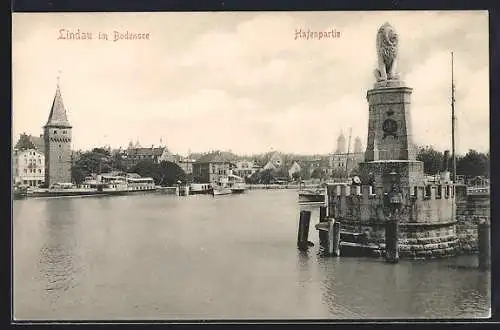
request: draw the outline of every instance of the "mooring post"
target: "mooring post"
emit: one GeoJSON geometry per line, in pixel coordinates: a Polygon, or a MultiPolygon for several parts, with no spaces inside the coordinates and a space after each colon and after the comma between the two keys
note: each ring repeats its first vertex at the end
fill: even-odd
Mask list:
{"type": "Polygon", "coordinates": [[[398,239],[399,225],[397,219],[389,219],[386,224],[385,235],[386,252],[385,254],[386,258],[386,262],[393,263],[398,263],[399,259],[399,248],[398,239]]]}
{"type": "Polygon", "coordinates": [[[308,239],[309,227],[310,223],[311,211],[304,210],[300,212],[299,222],[298,235],[297,246],[302,249],[307,248],[308,244],[308,239]]]}
{"type": "MultiPolygon", "coordinates": [[[[328,233],[322,230],[319,230],[319,238],[320,244],[324,246],[325,245],[327,244],[328,237],[328,233]]],[[[327,209],[326,206],[321,206],[319,210],[320,210],[319,221],[320,223],[328,221],[326,217],[326,213],[327,209]]]]}
{"type": "Polygon", "coordinates": [[[487,222],[480,222],[478,225],[478,240],[479,256],[478,254],[479,262],[479,268],[485,271],[490,269],[491,265],[491,245],[490,238],[491,240],[490,224],[487,222]]]}
{"type": "Polygon", "coordinates": [[[328,220],[328,253],[335,256],[340,256],[340,222],[336,221],[334,220],[336,219],[330,219],[332,220],[328,220]]]}

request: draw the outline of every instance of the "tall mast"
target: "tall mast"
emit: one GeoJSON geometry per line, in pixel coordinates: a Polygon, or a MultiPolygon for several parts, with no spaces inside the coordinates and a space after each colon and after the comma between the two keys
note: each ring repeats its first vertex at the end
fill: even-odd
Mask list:
{"type": "Polygon", "coordinates": [[[346,174],[347,178],[349,178],[348,167],[349,157],[350,153],[351,137],[352,132],[352,128],[350,128],[349,133],[348,143],[347,154],[345,165],[346,169],[346,174]]]}
{"type": "Polygon", "coordinates": [[[452,125],[452,180],[455,184],[456,180],[456,164],[455,143],[455,107],[454,109],[455,101],[455,86],[454,82],[453,61],[453,52],[451,52],[451,89],[452,95],[451,95],[452,125]]]}

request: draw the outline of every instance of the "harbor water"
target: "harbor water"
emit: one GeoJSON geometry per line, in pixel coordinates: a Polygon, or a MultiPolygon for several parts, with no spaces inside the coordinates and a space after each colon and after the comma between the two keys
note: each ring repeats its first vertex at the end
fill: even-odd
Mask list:
{"type": "Polygon", "coordinates": [[[16,320],[164,320],[197,319],[347,319],[414,318],[463,318],[490,317],[490,272],[481,272],[474,267],[477,262],[475,256],[429,261],[400,261],[396,266],[377,259],[324,257],[319,254],[318,235],[314,228],[319,216],[317,209],[312,212],[309,240],[316,244],[304,253],[296,248],[299,208],[296,190],[251,190],[239,195],[218,196],[200,195],[181,197],[159,194],[104,197],[31,199],[13,201],[13,312],[16,320]]]}

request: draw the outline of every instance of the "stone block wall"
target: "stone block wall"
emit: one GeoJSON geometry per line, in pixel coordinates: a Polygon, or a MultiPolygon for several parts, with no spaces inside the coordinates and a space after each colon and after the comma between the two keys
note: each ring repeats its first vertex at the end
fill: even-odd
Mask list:
{"type": "Polygon", "coordinates": [[[457,200],[456,204],[457,234],[459,242],[458,246],[460,253],[472,253],[477,252],[478,246],[478,224],[482,221],[490,222],[490,195],[469,195],[457,200]]]}

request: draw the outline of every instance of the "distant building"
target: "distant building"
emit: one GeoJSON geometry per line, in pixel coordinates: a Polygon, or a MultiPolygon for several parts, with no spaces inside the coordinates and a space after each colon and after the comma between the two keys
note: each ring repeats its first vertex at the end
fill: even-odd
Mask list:
{"type": "Polygon", "coordinates": [[[270,169],[271,170],[275,170],[279,168],[283,165],[284,165],[283,157],[277,152],[273,152],[275,153],[272,153],[268,161],[264,166],[263,169],[266,170],[270,169]]]}
{"type": "Polygon", "coordinates": [[[67,118],[66,110],[63,103],[62,96],[60,91],[59,84],[57,84],[56,92],[51,109],[48,120],[44,127],[45,169],[45,184],[50,186],[56,183],[67,183],[71,182],[71,157],[72,153],[71,149],[72,131],[72,127],[67,118]]]}
{"type": "Polygon", "coordinates": [[[13,157],[13,178],[15,184],[22,184],[35,187],[45,183],[45,157],[43,153],[35,149],[26,149],[28,150],[15,151],[13,157]]]}
{"type": "Polygon", "coordinates": [[[297,161],[294,161],[288,170],[289,176],[291,178],[293,178],[295,173],[299,173],[300,174],[302,169],[301,168],[301,167],[297,161]]]}
{"type": "Polygon", "coordinates": [[[361,139],[358,137],[355,138],[354,147],[354,151],[347,153],[345,142],[345,138],[342,132],[337,141],[337,145],[336,152],[331,155],[329,165],[329,171],[331,175],[336,169],[346,170],[346,167],[350,171],[357,167],[359,163],[364,161],[364,153],[362,150],[362,146],[361,139]]]}
{"type": "Polygon", "coordinates": [[[335,152],[337,154],[342,154],[347,152],[346,147],[346,140],[344,135],[343,132],[341,132],[337,140],[337,148],[335,152]]]}
{"type": "Polygon", "coordinates": [[[181,158],[175,163],[187,174],[193,174],[193,165],[196,161],[194,159],[186,158],[181,158]]]}
{"type": "Polygon", "coordinates": [[[124,164],[127,168],[131,168],[137,165],[141,161],[146,160],[150,160],[155,163],[159,163],[161,158],[165,151],[166,147],[155,147],[153,146],[149,148],[140,147],[138,143],[136,143],[136,146],[132,146],[132,144],[129,144],[129,147],[123,151],[123,158],[124,164]]]}
{"type": "Polygon", "coordinates": [[[260,167],[250,160],[241,160],[235,162],[235,168],[233,169],[233,173],[238,176],[243,177],[243,178],[248,177],[259,171],[260,167]]]}
{"type": "Polygon", "coordinates": [[[231,174],[231,170],[235,167],[234,163],[230,161],[226,158],[222,156],[220,152],[216,152],[214,153],[208,154],[200,157],[197,161],[192,164],[193,170],[193,181],[196,183],[209,183],[215,185],[222,180],[220,178],[224,178],[231,174]]]}

